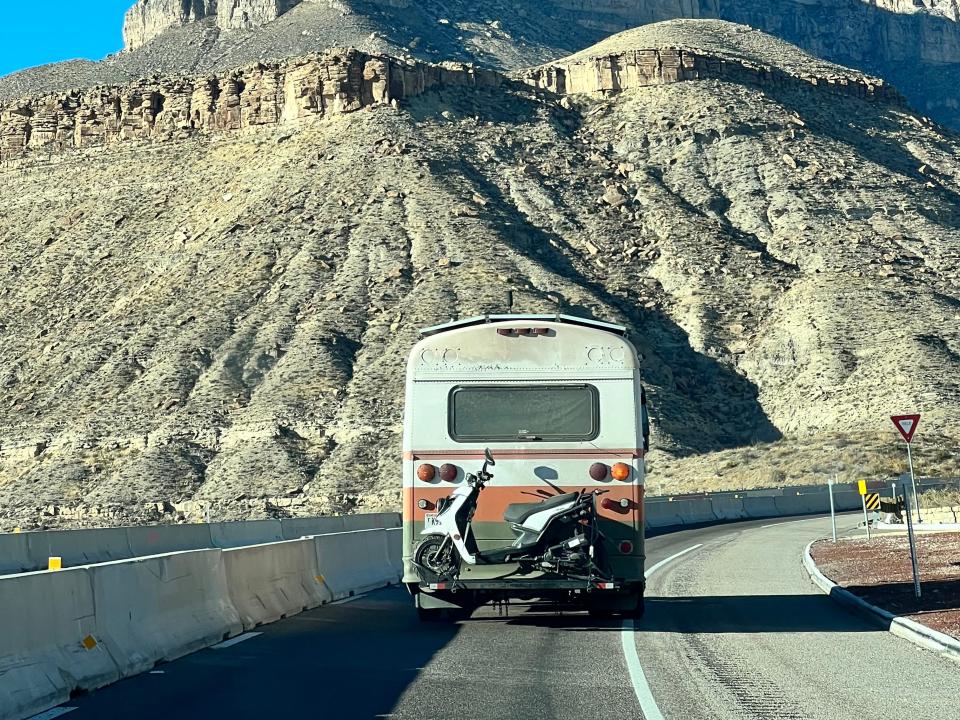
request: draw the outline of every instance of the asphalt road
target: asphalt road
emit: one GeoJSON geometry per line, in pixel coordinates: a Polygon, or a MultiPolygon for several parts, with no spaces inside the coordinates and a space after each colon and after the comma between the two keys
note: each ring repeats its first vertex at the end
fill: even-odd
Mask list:
{"type": "MultiPolygon", "coordinates": [[[[389,589],[260,628],[262,634],[225,648],[206,650],[70,702],[69,720],[92,718],[282,718],[452,720],[639,718],[650,720],[742,719],[835,720],[869,717],[950,720],[959,716],[960,666],[894,636],[837,606],[811,584],[799,557],[806,542],[829,532],[827,519],[750,522],[674,533],[648,539],[648,569],[667,559],[649,578],[647,616],[636,624],[593,620],[582,614],[557,615],[514,606],[507,617],[485,607],[467,621],[448,625],[419,623],[404,589],[389,589]]],[[[849,533],[857,521],[845,517],[841,526],[849,533]]]]}

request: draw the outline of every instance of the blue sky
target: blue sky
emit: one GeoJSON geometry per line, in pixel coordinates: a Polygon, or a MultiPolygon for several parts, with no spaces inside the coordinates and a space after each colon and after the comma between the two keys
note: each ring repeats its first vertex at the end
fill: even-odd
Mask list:
{"type": "Polygon", "coordinates": [[[122,26],[125,12],[136,0],[20,0],[16,2],[9,0],[0,0],[3,4],[3,20],[0,24],[0,76],[25,68],[56,61],[79,58],[98,60],[122,48],[122,26]]]}

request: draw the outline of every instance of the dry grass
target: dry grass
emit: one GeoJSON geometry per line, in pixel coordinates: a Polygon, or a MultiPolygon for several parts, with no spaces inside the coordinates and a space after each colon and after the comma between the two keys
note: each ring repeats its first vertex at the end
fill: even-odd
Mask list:
{"type": "MultiPolygon", "coordinates": [[[[657,452],[651,454],[648,479],[653,493],[688,493],[822,484],[834,475],[840,483],[852,483],[858,480],[893,482],[909,470],[903,446],[882,433],[870,434],[837,433],[785,439],[775,442],[680,458],[657,452]]],[[[914,447],[914,467],[919,477],[960,477],[960,437],[948,435],[926,437],[914,447]]]]}
{"type": "Polygon", "coordinates": [[[946,488],[941,490],[931,490],[919,493],[919,501],[921,508],[939,508],[960,506],[960,489],[952,490],[946,488]]]}

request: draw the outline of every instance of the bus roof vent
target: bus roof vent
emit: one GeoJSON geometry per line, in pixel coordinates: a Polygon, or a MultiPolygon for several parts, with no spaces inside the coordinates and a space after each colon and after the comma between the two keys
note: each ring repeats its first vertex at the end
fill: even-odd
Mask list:
{"type": "Polygon", "coordinates": [[[428,337],[452,330],[491,323],[515,321],[528,322],[557,322],[588,327],[606,331],[623,337],[626,333],[626,328],[615,324],[564,314],[488,314],[454,321],[422,329],[420,333],[421,337],[428,337]]]}

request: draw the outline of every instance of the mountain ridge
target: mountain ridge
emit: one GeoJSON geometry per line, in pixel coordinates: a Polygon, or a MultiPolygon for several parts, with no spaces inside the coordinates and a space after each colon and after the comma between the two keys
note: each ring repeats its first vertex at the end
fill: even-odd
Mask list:
{"type": "MultiPolygon", "coordinates": [[[[0,169],[0,274],[0,384],[0,525],[25,527],[280,516],[397,507],[404,361],[419,329],[455,317],[502,311],[508,289],[517,312],[569,312],[623,323],[640,352],[654,420],[650,487],[666,492],[814,483],[837,471],[842,479],[888,478],[903,462],[886,414],[915,409],[925,413],[916,460],[921,475],[960,472],[955,419],[960,402],[960,148],[957,135],[886,99],[807,81],[825,65],[782,42],[720,21],[676,21],[639,28],[575,59],[555,63],[553,76],[586,58],[634,58],[635,64],[601,62],[596,86],[566,96],[536,87],[544,67],[494,83],[462,82],[479,70],[449,65],[449,80],[393,102],[361,103],[351,112],[309,113],[294,124],[275,122],[160,137],[137,137],[60,152],[33,151],[0,169]],[[690,37],[723,56],[700,78],[677,51],[650,62],[650,47],[684,46],[690,37]],[[723,73],[730,56],[777,68],[723,73]],[[648,80],[625,88],[622,77],[648,80]]],[[[306,95],[243,81],[251,103],[213,109],[251,108],[249,117],[281,118],[288,97],[314,101],[331,75],[345,99],[362,98],[384,79],[366,64],[385,60],[354,50],[355,64],[304,59],[306,95]]],[[[106,107],[134,92],[122,87],[98,91],[106,107]]],[[[265,63],[226,78],[274,71],[265,63]]],[[[151,81],[130,88],[152,93],[151,81]]]]}

